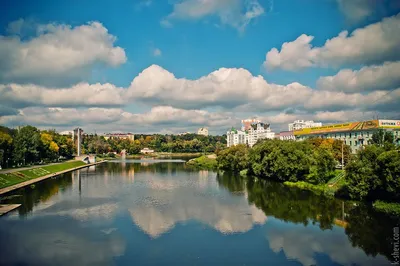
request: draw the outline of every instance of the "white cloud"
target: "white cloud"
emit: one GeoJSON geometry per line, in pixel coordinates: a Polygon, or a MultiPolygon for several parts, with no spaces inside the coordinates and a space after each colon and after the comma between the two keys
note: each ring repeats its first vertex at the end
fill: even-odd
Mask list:
{"type": "Polygon", "coordinates": [[[142,131],[150,132],[169,131],[189,131],[186,129],[205,125],[214,128],[220,132],[227,127],[238,124],[239,119],[256,114],[267,118],[266,121],[278,124],[308,117],[322,112],[353,111],[366,112],[373,111],[390,112],[398,110],[400,99],[400,88],[390,91],[377,90],[366,93],[357,93],[329,90],[315,90],[296,82],[286,85],[269,83],[261,76],[254,76],[246,69],[222,68],[198,79],[193,80],[182,78],[176,78],[173,74],[159,66],[153,65],[137,75],[128,88],[121,88],[111,84],[97,84],[80,83],[71,87],[57,89],[33,85],[8,84],[0,86],[0,113],[4,116],[0,120],[2,124],[13,125],[30,124],[40,126],[67,127],[71,125],[82,125],[88,128],[107,128],[111,122],[116,130],[131,129],[134,124],[142,125],[142,131]],[[132,113],[120,108],[136,108],[136,104],[146,104],[154,107],[146,113],[132,113]],[[277,112],[288,109],[288,113],[271,115],[271,112],[277,112]]]}
{"type": "Polygon", "coordinates": [[[299,226],[284,229],[278,227],[273,230],[268,231],[267,236],[270,248],[276,253],[280,253],[282,251],[288,259],[297,261],[306,266],[311,265],[317,265],[316,256],[318,254],[326,254],[332,262],[342,265],[385,265],[388,263],[386,258],[381,255],[373,256],[367,256],[363,250],[352,246],[346,235],[341,232],[338,234],[333,231],[317,231],[310,227],[299,226]]]}
{"type": "Polygon", "coordinates": [[[162,51],[158,48],[155,48],[153,51],[153,56],[158,57],[162,55],[162,51]]]}
{"type": "Polygon", "coordinates": [[[335,67],[343,65],[376,64],[400,59],[400,14],[392,17],[386,18],[379,22],[355,30],[349,35],[348,31],[341,32],[338,36],[326,41],[323,47],[312,47],[311,42],[314,37],[304,34],[299,37],[294,41],[283,44],[280,52],[275,48],[271,49],[266,55],[265,67],[270,70],[278,68],[286,70],[296,70],[312,66],[335,67]]]}
{"type": "Polygon", "coordinates": [[[141,132],[162,127],[167,127],[174,131],[179,127],[183,128],[205,126],[220,128],[224,128],[237,122],[238,118],[232,117],[229,113],[217,112],[209,112],[201,110],[185,110],[167,106],[158,106],[145,113],[133,113],[125,111],[119,108],[57,108],[29,107],[20,110],[18,114],[0,117],[0,124],[13,126],[30,124],[42,127],[66,128],[79,125],[91,130],[96,129],[110,131],[110,123],[115,130],[119,129],[123,130],[135,128],[141,132]],[[135,125],[141,125],[140,129],[135,125]]]}
{"type": "Polygon", "coordinates": [[[238,29],[238,30],[243,31],[248,24],[254,19],[264,14],[265,11],[261,4],[256,0],[221,0],[217,1],[211,0],[184,0],[173,4],[173,12],[161,21],[162,26],[172,27],[172,21],[179,20],[198,20],[206,17],[213,16],[217,16],[222,24],[228,25],[238,29]]]}
{"type": "Polygon", "coordinates": [[[339,6],[339,8],[349,20],[356,22],[361,20],[364,19],[369,16],[373,13],[375,8],[377,8],[373,5],[383,1],[360,0],[350,0],[352,1],[344,0],[337,0],[337,2],[339,6]]]}
{"type": "Polygon", "coordinates": [[[376,65],[364,67],[357,71],[354,71],[350,69],[344,69],[339,71],[336,75],[332,76],[321,77],[317,82],[317,88],[324,90],[352,92],[357,92],[379,90],[386,90],[398,87],[400,87],[400,61],[395,62],[386,62],[382,65],[376,65]]]}
{"type": "MultiPolygon", "coordinates": [[[[91,22],[85,25],[76,26],[51,24],[41,25],[36,25],[37,36],[30,39],[21,39],[18,35],[0,36],[0,80],[10,82],[42,82],[48,80],[54,81],[58,79],[69,78],[76,80],[82,78],[90,66],[100,63],[115,67],[126,62],[127,59],[123,48],[114,45],[116,39],[113,35],[109,34],[107,29],[99,22],[91,22]]],[[[14,33],[20,32],[23,26],[24,21],[19,20],[9,24],[9,32],[14,33]]]]}
{"type": "Polygon", "coordinates": [[[218,106],[228,109],[236,108],[241,111],[263,111],[282,110],[286,108],[297,108],[309,110],[324,110],[333,111],[343,108],[347,109],[368,107],[373,109],[377,104],[399,101],[399,89],[393,92],[389,97],[384,97],[387,91],[375,91],[368,94],[339,92],[333,91],[318,91],[298,83],[293,83],[286,85],[270,84],[262,76],[254,76],[246,69],[222,68],[196,80],[178,79],[173,74],[158,66],[154,65],[142,71],[133,81],[128,91],[128,96],[133,99],[156,105],[167,103],[178,108],[197,109],[214,106],[218,106]]]}
{"type": "Polygon", "coordinates": [[[384,16],[391,11],[394,12],[398,11],[400,8],[398,1],[386,0],[349,0],[336,0],[340,11],[344,14],[347,20],[352,23],[356,23],[367,19],[384,16]]]}
{"type": "Polygon", "coordinates": [[[116,106],[126,104],[124,97],[125,90],[109,83],[103,84],[95,83],[97,84],[80,83],[71,87],[58,89],[52,88],[48,88],[40,86],[27,84],[28,85],[14,84],[0,85],[0,104],[14,106],[42,106],[40,105],[57,107],[80,106],[116,106]]]}

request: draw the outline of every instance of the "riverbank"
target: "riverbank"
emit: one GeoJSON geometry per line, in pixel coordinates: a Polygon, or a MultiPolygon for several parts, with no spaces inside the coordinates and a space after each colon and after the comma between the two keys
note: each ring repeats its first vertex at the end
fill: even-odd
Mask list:
{"type": "Polygon", "coordinates": [[[197,168],[202,169],[206,169],[210,170],[218,168],[217,167],[216,155],[214,154],[210,155],[204,155],[197,158],[192,159],[187,162],[186,165],[197,168]]]}
{"type": "Polygon", "coordinates": [[[106,160],[90,164],[87,164],[81,161],[75,161],[41,167],[37,167],[29,169],[26,169],[19,171],[12,172],[4,174],[0,174],[0,195],[4,194],[17,189],[39,182],[48,178],[72,171],[91,166],[105,162],[106,160]]]}

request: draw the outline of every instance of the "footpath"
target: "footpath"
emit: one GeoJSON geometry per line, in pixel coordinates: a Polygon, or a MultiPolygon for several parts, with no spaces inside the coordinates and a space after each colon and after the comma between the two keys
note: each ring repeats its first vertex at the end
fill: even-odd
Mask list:
{"type": "MultiPolygon", "coordinates": [[[[58,176],[65,173],[73,171],[92,166],[105,162],[108,160],[104,160],[95,163],[87,164],[82,165],[63,170],[58,172],[52,173],[42,176],[35,178],[19,183],[3,188],[0,189],[0,195],[2,195],[10,192],[33,184],[44,180],[53,177],[58,176]]],[[[22,204],[0,204],[0,216],[1,216],[19,207],[22,204]]]]}

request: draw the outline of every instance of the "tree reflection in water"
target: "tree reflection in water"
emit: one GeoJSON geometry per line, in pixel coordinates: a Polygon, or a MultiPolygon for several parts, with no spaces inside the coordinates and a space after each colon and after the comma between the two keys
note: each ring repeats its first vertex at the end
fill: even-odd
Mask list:
{"type": "Polygon", "coordinates": [[[299,224],[306,226],[310,223],[318,225],[321,230],[328,230],[333,228],[335,224],[340,226],[345,227],[345,232],[354,247],[359,247],[368,255],[375,256],[379,254],[383,255],[390,260],[392,259],[393,245],[393,228],[399,226],[398,221],[395,217],[391,217],[375,211],[370,207],[362,203],[358,203],[320,196],[308,191],[286,186],[280,183],[254,178],[244,178],[231,173],[225,172],[217,175],[218,184],[235,194],[242,192],[247,194],[249,204],[253,204],[262,210],[267,216],[271,216],[284,221],[299,224]]]}

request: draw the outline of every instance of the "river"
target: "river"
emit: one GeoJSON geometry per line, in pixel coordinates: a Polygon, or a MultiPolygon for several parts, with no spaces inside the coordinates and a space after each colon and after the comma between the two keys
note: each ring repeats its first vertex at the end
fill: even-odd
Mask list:
{"type": "Polygon", "coordinates": [[[109,162],[63,175],[15,192],[2,199],[2,203],[22,203],[20,208],[0,218],[0,265],[199,265],[384,265],[391,265],[393,248],[393,230],[398,220],[375,212],[365,205],[317,196],[312,193],[257,179],[247,179],[231,174],[219,175],[212,171],[188,169],[181,160],[129,160],[109,162]]]}

